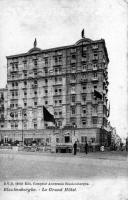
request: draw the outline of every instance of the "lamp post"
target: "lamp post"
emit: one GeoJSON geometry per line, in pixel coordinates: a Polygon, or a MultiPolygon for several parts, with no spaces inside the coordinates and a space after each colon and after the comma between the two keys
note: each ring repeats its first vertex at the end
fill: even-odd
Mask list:
{"type": "Polygon", "coordinates": [[[75,130],[77,127],[77,125],[75,124],[73,124],[74,132],[74,137],[75,135],[75,130]]]}
{"type": "Polygon", "coordinates": [[[21,112],[21,122],[22,122],[21,126],[22,126],[21,131],[22,137],[21,135],[22,141],[22,146],[24,144],[24,140],[23,131],[23,111],[22,107],[19,107],[19,108],[21,112]]]}

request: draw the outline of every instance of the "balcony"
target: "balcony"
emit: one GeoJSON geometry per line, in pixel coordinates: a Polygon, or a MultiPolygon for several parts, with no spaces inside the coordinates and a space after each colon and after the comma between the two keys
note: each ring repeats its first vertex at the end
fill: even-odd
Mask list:
{"type": "Polygon", "coordinates": [[[54,97],[62,96],[62,93],[54,93],[53,96],[54,97]]]}
{"type": "Polygon", "coordinates": [[[76,63],[76,59],[74,59],[72,58],[70,62],[71,64],[76,63]]]}
{"type": "Polygon", "coordinates": [[[86,57],[82,57],[81,63],[82,62],[87,62],[87,58],[86,57]]]}
{"type": "Polygon", "coordinates": [[[72,106],[76,105],[76,102],[71,102],[70,105],[72,106]]]}
{"type": "Polygon", "coordinates": [[[98,116],[97,112],[92,112],[92,117],[97,117],[98,116]]]}
{"type": "Polygon", "coordinates": [[[72,84],[77,82],[76,79],[71,79],[70,82],[72,84]]]}
{"type": "Polygon", "coordinates": [[[90,80],[93,82],[95,82],[99,81],[98,77],[94,77],[90,80]]]}
{"type": "Polygon", "coordinates": [[[88,79],[86,78],[82,79],[81,78],[80,83],[83,84],[88,82],[88,79]]]}
{"type": "Polygon", "coordinates": [[[98,60],[98,56],[93,56],[93,60],[95,61],[98,60]]]}
{"type": "Polygon", "coordinates": [[[61,61],[57,61],[59,62],[55,62],[53,65],[53,67],[59,66],[63,65],[63,62],[61,61]]]}
{"type": "Polygon", "coordinates": [[[33,89],[38,87],[38,85],[36,84],[34,85],[32,85],[32,87],[33,89]]]}
{"type": "Polygon", "coordinates": [[[97,67],[93,67],[93,71],[97,71],[98,68],[97,67]]]}

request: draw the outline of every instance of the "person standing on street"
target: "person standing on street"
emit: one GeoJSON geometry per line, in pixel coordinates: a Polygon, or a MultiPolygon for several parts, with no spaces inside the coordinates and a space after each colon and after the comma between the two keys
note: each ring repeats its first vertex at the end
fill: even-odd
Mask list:
{"type": "Polygon", "coordinates": [[[77,151],[77,142],[75,142],[73,146],[74,150],[74,155],[76,155],[77,151]]]}
{"type": "Polygon", "coordinates": [[[88,151],[88,144],[86,140],[85,147],[85,152],[87,155],[88,151]]]}

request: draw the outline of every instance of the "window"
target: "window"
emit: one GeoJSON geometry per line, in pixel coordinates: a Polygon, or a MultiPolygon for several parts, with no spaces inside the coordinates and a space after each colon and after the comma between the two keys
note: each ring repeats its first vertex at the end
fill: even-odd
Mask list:
{"type": "Polygon", "coordinates": [[[96,72],[93,74],[95,79],[96,77],[97,79],[97,73],[96,72]]]}
{"type": "Polygon", "coordinates": [[[57,104],[57,100],[55,100],[55,106],[57,104]]]}
{"type": "Polygon", "coordinates": [[[49,83],[48,82],[48,79],[45,79],[45,84],[49,83]]]}
{"type": "Polygon", "coordinates": [[[24,96],[28,95],[27,94],[27,91],[24,91],[24,96]]]}
{"type": "Polygon", "coordinates": [[[91,139],[92,143],[96,142],[95,141],[95,138],[93,136],[91,139]]]}
{"type": "Polygon", "coordinates": [[[37,123],[34,123],[34,129],[37,129],[37,123]]]}
{"type": "Polygon", "coordinates": [[[97,110],[97,105],[93,105],[93,110],[96,114],[97,110]]]}
{"type": "Polygon", "coordinates": [[[59,56],[58,58],[59,62],[62,62],[62,56],[59,56]]]}
{"type": "Polygon", "coordinates": [[[50,139],[48,138],[46,138],[46,143],[49,143],[50,141],[50,139]]]}
{"type": "Polygon", "coordinates": [[[93,46],[92,44],[92,49],[98,49],[98,44],[94,44],[93,46]]]}
{"type": "Polygon", "coordinates": [[[34,59],[34,65],[37,66],[37,59],[34,59]]]}
{"type": "Polygon", "coordinates": [[[34,80],[34,84],[37,85],[37,80],[34,80]]]}
{"type": "Polygon", "coordinates": [[[27,105],[26,101],[24,104],[25,108],[27,105]]]}
{"type": "Polygon", "coordinates": [[[58,121],[58,125],[59,127],[62,126],[62,122],[60,121],[58,121]]]}
{"type": "Polygon", "coordinates": [[[48,92],[48,90],[45,90],[45,94],[49,93],[48,92]]]}
{"type": "Polygon", "coordinates": [[[86,95],[82,95],[82,99],[85,103],[86,99],[86,95]]]}
{"type": "Polygon", "coordinates": [[[48,73],[48,69],[46,68],[44,68],[45,75],[46,74],[48,73]]]}
{"type": "Polygon", "coordinates": [[[71,96],[71,101],[74,102],[76,101],[76,96],[74,95],[71,96]]]}
{"type": "Polygon", "coordinates": [[[62,89],[59,89],[59,93],[63,92],[62,91],[62,89]]]}
{"type": "Polygon", "coordinates": [[[85,65],[84,63],[82,67],[83,71],[86,71],[87,67],[86,63],[85,65]]]}
{"type": "Polygon", "coordinates": [[[48,63],[48,58],[44,58],[45,64],[46,66],[48,63]]]}
{"type": "Polygon", "coordinates": [[[18,91],[15,91],[15,96],[18,96],[18,91]]]}
{"type": "Polygon", "coordinates": [[[46,129],[48,126],[48,124],[46,122],[45,125],[46,129]]]}
{"type": "Polygon", "coordinates": [[[98,60],[98,54],[94,52],[93,58],[94,60],[98,60]]]}
{"type": "Polygon", "coordinates": [[[72,59],[76,59],[76,55],[74,53],[71,57],[72,59]]]}
{"type": "Polygon", "coordinates": [[[24,118],[25,117],[27,117],[27,114],[25,110],[23,113],[24,118]]]}
{"type": "Polygon", "coordinates": [[[95,62],[93,65],[93,69],[97,69],[97,64],[95,62]]]}
{"type": "Polygon", "coordinates": [[[83,86],[83,91],[86,90],[86,86],[83,86]]]}
{"type": "Polygon", "coordinates": [[[15,127],[16,128],[18,128],[18,124],[16,122],[15,127]]]}
{"type": "Polygon", "coordinates": [[[27,61],[25,60],[23,61],[24,67],[27,67],[27,61]]]}
{"type": "Polygon", "coordinates": [[[34,104],[34,106],[37,106],[37,101],[35,101],[34,104]]]}
{"type": "Polygon", "coordinates": [[[15,128],[14,127],[14,124],[11,124],[11,129],[15,128]]]}
{"type": "Polygon", "coordinates": [[[62,61],[62,56],[55,56],[54,60],[55,58],[55,61],[56,65],[57,63],[61,63],[62,61]]]}
{"type": "Polygon", "coordinates": [[[97,85],[94,85],[94,89],[97,89],[97,85]]]}
{"type": "Polygon", "coordinates": [[[71,53],[75,53],[76,52],[76,48],[72,48],[71,51],[71,53]]]}
{"type": "Polygon", "coordinates": [[[24,85],[26,86],[27,85],[27,81],[24,81],[24,85]]]}
{"type": "Polygon", "coordinates": [[[37,76],[37,71],[34,71],[34,75],[37,76]]]}
{"type": "Polygon", "coordinates": [[[10,108],[14,108],[14,104],[10,104],[10,108]]]}
{"type": "Polygon", "coordinates": [[[82,121],[82,125],[86,125],[86,120],[84,118],[82,121]]]}
{"type": "Polygon", "coordinates": [[[81,143],[85,143],[87,140],[87,136],[81,136],[81,143]]]}
{"type": "Polygon", "coordinates": [[[76,66],[75,63],[72,63],[71,66],[71,70],[74,71],[76,70],[76,66]]]}
{"type": "Polygon", "coordinates": [[[72,74],[71,77],[72,80],[76,80],[76,75],[72,74]]]}
{"type": "Polygon", "coordinates": [[[83,110],[83,114],[86,114],[86,108],[84,106],[83,110]]]}
{"type": "Polygon", "coordinates": [[[25,72],[24,75],[24,77],[27,77],[27,72],[25,72]]]}
{"type": "Polygon", "coordinates": [[[59,143],[59,138],[56,138],[56,143],[59,143]]]}
{"type": "Polygon", "coordinates": [[[57,112],[54,112],[55,117],[57,114],[57,112]]]}
{"type": "Polygon", "coordinates": [[[49,104],[48,103],[48,101],[45,101],[45,105],[49,104]]]}
{"type": "Polygon", "coordinates": [[[71,113],[74,114],[75,114],[75,107],[71,107],[71,113]]]}
{"type": "Polygon", "coordinates": [[[37,91],[34,91],[34,94],[37,95],[37,91]]]}
{"type": "Polygon", "coordinates": [[[75,93],[75,86],[72,86],[71,89],[71,93],[75,93]]]}
{"type": "Polygon", "coordinates": [[[87,51],[87,46],[83,46],[83,51],[87,51]]]}
{"type": "Polygon", "coordinates": [[[62,100],[59,100],[59,104],[63,103],[62,102],[62,100]]]}
{"type": "Polygon", "coordinates": [[[24,128],[27,129],[27,123],[24,123],[24,128]]]}
{"type": "Polygon", "coordinates": [[[18,118],[18,113],[15,113],[15,118],[18,118]]]}
{"type": "Polygon", "coordinates": [[[92,122],[94,123],[92,124],[97,124],[97,117],[93,117],[92,122]]]}
{"type": "Polygon", "coordinates": [[[59,113],[60,117],[62,114],[61,110],[59,113]]]}

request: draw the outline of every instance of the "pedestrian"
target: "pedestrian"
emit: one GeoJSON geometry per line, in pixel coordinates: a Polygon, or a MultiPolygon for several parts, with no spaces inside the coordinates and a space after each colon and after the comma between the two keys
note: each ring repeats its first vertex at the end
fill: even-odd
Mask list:
{"type": "Polygon", "coordinates": [[[75,142],[73,146],[74,150],[74,155],[76,155],[77,151],[77,142],[75,142]]]}
{"type": "Polygon", "coordinates": [[[86,140],[85,147],[85,152],[87,155],[88,151],[88,144],[86,140]]]}

